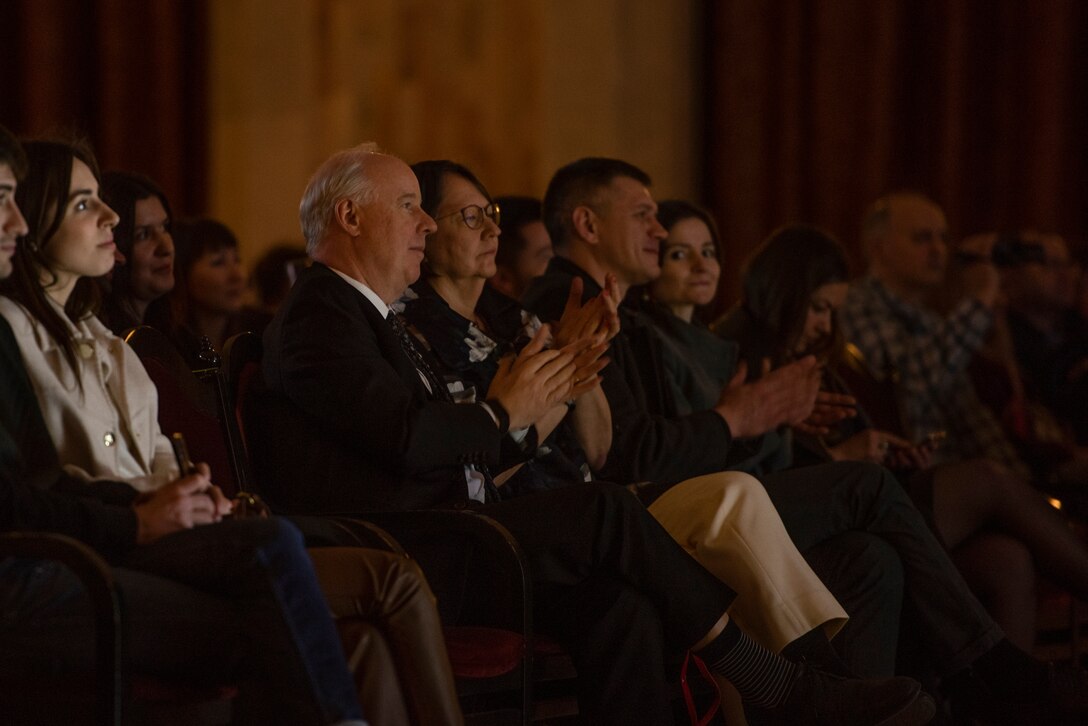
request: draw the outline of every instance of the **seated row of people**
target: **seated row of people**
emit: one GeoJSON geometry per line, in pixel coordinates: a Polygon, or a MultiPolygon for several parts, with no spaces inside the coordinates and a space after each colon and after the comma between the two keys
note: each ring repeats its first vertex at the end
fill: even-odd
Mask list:
{"type": "MultiPolygon", "coordinates": [[[[675,251],[659,221],[646,174],[627,163],[588,158],[562,168],[550,183],[542,213],[558,254],[517,304],[485,286],[494,274],[501,210],[470,170],[450,162],[405,163],[368,145],[337,153],[318,168],[304,195],[299,213],[313,266],[303,271],[265,334],[265,356],[250,429],[259,481],[283,512],[310,513],[467,506],[491,515],[514,533],[530,558],[540,628],[565,644],[581,675],[580,711],[587,723],[669,722],[664,662],[691,649],[746,699],[750,721],[774,723],[927,723],[934,701],[911,679],[894,676],[901,610],[955,704],[968,715],[986,710],[1039,720],[1081,713],[1087,704],[1083,671],[1054,672],[1009,641],[963,581],[928,524],[892,474],[870,462],[791,466],[794,429],[818,440],[841,426],[853,399],[835,390],[821,390],[831,298],[815,305],[811,295],[837,276],[794,294],[791,311],[820,307],[825,323],[783,322],[794,342],[768,353],[776,367],[740,361],[735,348],[702,372],[705,399],[678,404],[685,383],[668,379],[685,355],[644,310],[621,303],[630,290],[657,281],[675,251]],[[877,677],[873,680],[833,679],[825,671],[877,677]]],[[[13,255],[14,273],[0,299],[32,378],[61,460],[81,482],[122,478],[158,497],[179,474],[166,456],[137,361],[91,317],[90,281],[112,268],[115,214],[99,199],[93,158],[73,146],[30,144],[31,157],[52,160],[27,176],[15,198],[36,212],[13,255]],[[95,388],[95,412],[113,416],[112,429],[62,399],[95,388]],[[48,174],[66,176],[64,204],[49,200],[34,182],[48,174]]],[[[445,662],[440,640],[413,648],[412,656],[445,662]]],[[[426,702],[442,702],[444,678],[432,679],[426,702]]],[[[705,238],[690,245],[697,258],[710,259],[705,238]]],[[[911,450],[901,460],[921,462],[926,452],[911,450]]],[[[451,584],[428,572],[439,593],[451,584]]]]}
{"type": "Polygon", "coordinates": [[[114,231],[115,267],[99,280],[103,300],[96,316],[117,336],[138,325],[152,325],[167,334],[194,368],[201,364],[200,353],[208,347],[220,352],[226,339],[243,330],[262,331],[289,287],[293,266],[305,257],[302,249],[286,243],[278,246],[260,258],[253,272],[258,302],[253,306],[245,305],[245,276],[241,265],[238,240],[228,227],[216,220],[205,218],[175,220],[165,193],[149,178],[129,172],[110,171],[103,174],[101,193],[105,203],[119,215],[114,231]]]}
{"type": "MultiPolygon", "coordinates": [[[[134,353],[90,314],[98,288],[95,279],[114,267],[116,213],[101,200],[95,159],[85,147],[64,143],[30,142],[25,151],[0,127],[0,381],[0,487],[2,531],[46,530],[73,536],[95,547],[111,564],[125,603],[127,662],[135,672],[206,685],[238,685],[237,714],[240,723],[362,724],[361,702],[373,723],[459,724],[461,717],[433,596],[417,567],[404,557],[374,550],[334,547],[304,550],[298,529],[281,519],[229,519],[233,506],[211,482],[206,465],[182,473],[158,425],[156,392],[134,353]],[[330,616],[365,620],[358,643],[350,643],[354,680],[330,616]]],[[[73,575],[60,565],[10,558],[0,562],[0,598],[5,604],[2,677],[75,673],[89,670],[94,662],[94,629],[85,592],[73,575]]]]}

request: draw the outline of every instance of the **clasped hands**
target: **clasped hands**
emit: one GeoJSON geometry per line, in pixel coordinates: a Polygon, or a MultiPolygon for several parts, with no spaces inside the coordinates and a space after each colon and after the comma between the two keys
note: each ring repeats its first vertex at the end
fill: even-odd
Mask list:
{"type": "Polygon", "coordinates": [[[614,276],[609,275],[604,289],[599,295],[582,304],[583,282],[578,277],[573,280],[561,320],[553,326],[544,324],[519,354],[503,357],[488,390],[488,397],[497,399],[508,412],[511,429],[523,428],[534,423],[555,406],[565,401],[575,399],[600,385],[600,372],[610,361],[604,354],[612,338],[619,332],[618,301],[618,287],[614,276]]]}
{"type": "Polygon", "coordinates": [[[744,438],[762,435],[782,425],[788,425],[810,433],[823,434],[828,432],[828,427],[846,418],[856,415],[855,400],[850,396],[820,391],[821,369],[813,355],[801,359],[772,370],[767,359],[762,362],[762,376],[751,382],[747,382],[747,363],[741,360],[733,377],[722,391],[715,409],[725,419],[734,438],[744,438]]]}
{"type": "Polygon", "coordinates": [[[206,463],[196,464],[196,472],[174,481],[154,491],[140,495],[133,504],[138,523],[137,544],[148,544],[168,534],[202,525],[218,522],[232,513],[233,504],[210,479],[210,471],[206,463]]]}

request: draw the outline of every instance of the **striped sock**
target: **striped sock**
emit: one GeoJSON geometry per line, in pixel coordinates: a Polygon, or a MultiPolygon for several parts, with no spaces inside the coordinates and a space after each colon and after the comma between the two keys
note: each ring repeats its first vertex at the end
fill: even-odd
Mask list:
{"type": "Polygon", "coordinates": [[[789,695],[800,669],[798,665],[764,648],[741,631],[734,622],[730,621],[720,635],[697,653],[712,671],[728,679],[737,690],[745,701],[768,708],[773,708],[784,702],[789,695]]]}

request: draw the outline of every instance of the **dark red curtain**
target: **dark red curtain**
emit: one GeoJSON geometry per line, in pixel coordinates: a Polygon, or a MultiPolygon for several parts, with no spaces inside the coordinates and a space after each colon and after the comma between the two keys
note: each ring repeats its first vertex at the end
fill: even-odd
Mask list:
{"type": "Polygon", "coordinates": [[[6,0],[0,4],[0,122],[22,136],[83,133],[91,140],[103,168],[137,171],[152,177],[165,189],[177,213],[190,214],[204,212],[207,139],[206,43],[207,23],[205,0],[6,0]]]}
{"type": "Polygon", "coordinates": [[[724,0],[708,3],[706,173],[707,202],[720,221],[725,242],[722,306],[736,299],[736,269],[747,253],[775,226],[794,221],[814,222],[837,234],[855,254],[858,222],[864,206],[886,191],[904,187],[925,190],[946,208],[954,236],[989,229],[1028,226],[1057,231],[1079,240],[1088,228],[1088,5],[1078,0],[791,0],[724,0]]]}

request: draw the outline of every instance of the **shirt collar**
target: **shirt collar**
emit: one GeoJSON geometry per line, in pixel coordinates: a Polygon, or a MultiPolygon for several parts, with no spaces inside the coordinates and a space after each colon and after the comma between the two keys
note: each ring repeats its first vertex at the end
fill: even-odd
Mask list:
{"type": "Polygon", "coordinates": [[[329,269],[335,273],[362,294],[377,310],[383,318],[387,318],[390,311],[389,306],[370,288],[363,283],[333,267],[329,266],[329,269]]]}

